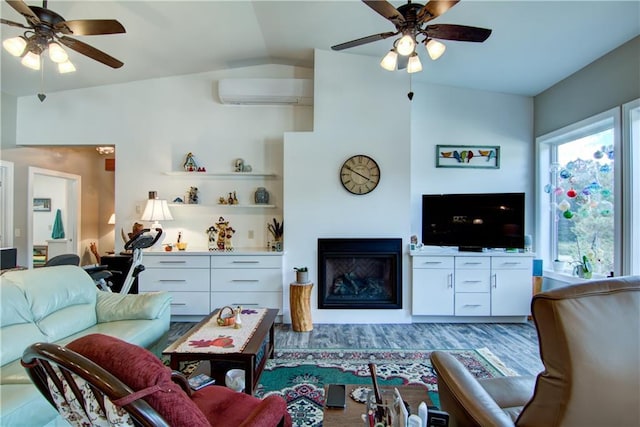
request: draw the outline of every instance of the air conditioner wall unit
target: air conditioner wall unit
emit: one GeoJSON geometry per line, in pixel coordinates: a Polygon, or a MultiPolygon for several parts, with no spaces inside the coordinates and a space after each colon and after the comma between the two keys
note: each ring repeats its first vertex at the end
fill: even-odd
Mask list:
{"type": "Polygon", "coordinates": [[[218,94],[220,102],[224,104],[249,105],[313,105],[313,83],[311,79],[277,78],[238,78],[236,79],[221,79],[218,83],[218,94]]]}

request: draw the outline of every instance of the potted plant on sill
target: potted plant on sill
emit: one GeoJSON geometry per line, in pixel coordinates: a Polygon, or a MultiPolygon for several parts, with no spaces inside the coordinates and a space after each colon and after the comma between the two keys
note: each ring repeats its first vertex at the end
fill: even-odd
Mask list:
{"type": "Polygon", "coordinates": [[[553,262],[553,271],[559,273],[565,272],[564,271],[566,267],[566,262],[558,259],[555,259],[553,262]]]}
{"type": "Polygon", "coordinates": [[[309,282],[308,275],[308,268],[306,267],[295,267],[294,269],[296,273],[296,283],[302,284],[303,283],[307,283],[309,282]]]}
{"type": "Polygon", "coordinates": [[[574,261],[574,267],[573,271],[575,275],[581,278],[588,279],[592,279],[593,270],[591,262],[587,256],[583,256],[581,261],[574,261]]]}

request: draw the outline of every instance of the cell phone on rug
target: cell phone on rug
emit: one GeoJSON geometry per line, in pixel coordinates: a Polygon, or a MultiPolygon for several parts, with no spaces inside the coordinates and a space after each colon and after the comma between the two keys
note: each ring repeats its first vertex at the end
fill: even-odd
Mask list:
{"type": "Polygon", "coordinates": [[[328,387],[326,402],[326,407],[339,408],[346,408],[346,386],[343,384],[329,384],[328,387]]]}

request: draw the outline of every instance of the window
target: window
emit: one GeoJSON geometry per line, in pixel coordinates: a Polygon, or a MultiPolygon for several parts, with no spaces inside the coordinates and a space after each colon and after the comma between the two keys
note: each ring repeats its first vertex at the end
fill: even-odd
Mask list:
{"type": "Polygon", "coordinates": [[[637,274],[640,269],[640,239],[633,239],[640,229],[638,188],[633,189],[633,183],[638,181],[640,160],[640,150],[632,148],[640,143],[640,99],[622,107],[613,109],[546,135],[537,139],[538,166],[536,239],[538,244],[537,251],[547,266],[553,265],[554,260],[558,261],[563,274],[583,275],[579,264],[587,264],[591,273],[585,276],[600,277],[610,275],[637,274]]]}

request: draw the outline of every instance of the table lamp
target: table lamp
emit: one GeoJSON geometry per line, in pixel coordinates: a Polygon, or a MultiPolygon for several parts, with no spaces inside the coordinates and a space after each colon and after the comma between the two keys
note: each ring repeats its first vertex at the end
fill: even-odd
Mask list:
{"type": "Polygon", "coordinates": [[[156,228],[163,228],[159,222],[160,221],[164,221],[173,220],[173,219],[166,200],[157,199],[157,191],[149,191],[149,195],[141,220],[146,221],[153,221],[153,223],[150,227],[152,230],[156,228]]]}

